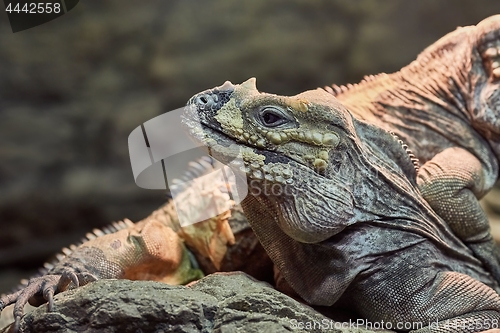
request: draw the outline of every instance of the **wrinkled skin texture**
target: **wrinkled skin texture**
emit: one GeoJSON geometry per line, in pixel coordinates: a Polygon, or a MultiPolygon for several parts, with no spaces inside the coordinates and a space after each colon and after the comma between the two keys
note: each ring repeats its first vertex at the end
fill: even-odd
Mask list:
{"type": "Polygon", "coordinates": [[[419,190],[432,207],[448,224],[459,238],[467,244],[500,282],[499,253],[489,232],[489,226],[486,215],[477,201],[491,188],[498,178],[498,161],[500,151],[500,14],[481,21],[477,26],[460,28],[442,38],[420,54],[418,59],[395,74],[373,76],[352,87],[340,87],[326,88],[341,102],[358,117],[395,133],[408,145],[420,160],[421,166],[417,178],[419,190]]]}
{"type": "MultiPolygon", "coordinates": [[[[289,97],[262,93],[257,90],[254,78],[239,85],[226,84],[196,95],[190,100],[184,120],[193,137],[209,147],[211,155],[246,173],[250,188],[249,194],[241,205],[255,233],[288,284],[305,300],[313,305],[330,306],[336,303],[356,312],[371,321],[398,322],[420,322],[441,321],[440,332],[457,332],[456,328],[451,328],[443,321],[452,318],[453,322],[500,319],[500,300],[498,283],[450,228],[429,206],[417,189],[417,174],[410,155],[398,139],[376,124],[358,118],[352,114],[330,94],[320,89],[289,97]],[[239,154],[245,162],[232,161],[239,154]]],[[[481,330],[464,328],[463,332],[475,332],[481,330]]]]}

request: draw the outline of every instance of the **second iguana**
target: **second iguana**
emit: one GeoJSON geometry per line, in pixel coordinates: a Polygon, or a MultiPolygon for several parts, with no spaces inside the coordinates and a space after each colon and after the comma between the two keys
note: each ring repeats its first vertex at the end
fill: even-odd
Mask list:
{"type": "Polygon", "coordinates": [[[326,87],[329,91],[357,117],[394,132],[409,146],[420,161],[421,166],[417,176],[417,184],[421,193],[431,206],[449,225],[457,236],[464,241],[493,273],[500,283],[500,256],[490,234],[488,220],[478,201],[495,183],[498,177],[498,162],[500,155],[500,14],[481,21],[477,26],[462,27],[440,39],[420,54],[416,60],[396,73],[371,76],[356,85],[326,87]]]}

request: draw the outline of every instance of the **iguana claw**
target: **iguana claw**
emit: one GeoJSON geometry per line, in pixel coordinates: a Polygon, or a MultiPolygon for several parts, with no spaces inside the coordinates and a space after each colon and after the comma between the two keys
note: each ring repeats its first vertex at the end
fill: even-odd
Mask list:
{"type": "Polygon", "coordinates": [[[95,275],[88,273],[76,273],[72,271],[66,270],[59,275],[46,275],[30,279],[27,286],[25,288],[11,294],[5,295],[0,298],[0,312],[7,306],[11,304],[15,304],[13,313],[15,320],[12,332],[18,332],[20,325],[20,320],[24,313],[24,307],[28,302],[34,306],[38,306],[44,303],[48,302],[48,311],[52,311],[54,307],[53,298],[55,294],[62,292],[68,289],[73,282],[72,288],[77,288],[82,285],[95,281],[98,279],[95,275]]]}

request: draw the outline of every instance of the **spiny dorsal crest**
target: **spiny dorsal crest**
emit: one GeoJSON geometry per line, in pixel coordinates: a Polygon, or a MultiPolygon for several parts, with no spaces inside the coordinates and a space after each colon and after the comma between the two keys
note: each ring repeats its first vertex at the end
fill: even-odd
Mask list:
{"type": "MultiPolygon", "coordinates": [[[[87,233],[80,243],[74,244],[68,247],[63,248],[60,253],[56,254],[54,259],[50,261],[43,264],[43,268],[42,266],[35,275],[31,276],[31,278],[39,277],[47,274],[50,270],[54,268],[57,263],[61,261],[70,255],[76,250],[78,246],[86,242],[87,241],[92,240],[107,234],[111,234],[120,230],[122,230],[134,225],[134,223],[127,219],[123,220],[125,221],[114,222],[111,224],[100,229],[93,229],[92,232],[87,233]]],[[[24,288],[28,285],[30,279],[22,279],[17,287],[11,291],[15,292],[24,288]]]]}
{"type": "Polygon", "coordinates": [[[344,85],[339,85],[333,84],[330,86],[325,86],[323,89],[334,96],[337,96],[344,93],[355,91],[360,88],[364,89],[363,85],[368,84],[376,80],[387,76],[387,74],[385,73],[380,73],[376,75],[370,75],[364,76],[362,80],[358,83],[352,84],[351,83],[344,85]]]}
{"type": "Polygon", "coordinates": [[[389,132],[398,142],[405,151],[409,157],[414,167],[416,172],[418,173],[420,167],[419,162],[419,160],[408,147],[394,132],[390,131],[389,132]]]}

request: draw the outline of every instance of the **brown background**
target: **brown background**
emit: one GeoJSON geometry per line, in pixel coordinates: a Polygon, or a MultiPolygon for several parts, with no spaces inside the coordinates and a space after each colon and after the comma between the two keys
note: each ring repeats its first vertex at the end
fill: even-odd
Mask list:
{"type": "Polygon", "coordinates": [[[385,0],[381,1],[367,0],[237,1],[153,0],[142,2],[128,0],[82,1],[71,12],[47,24],[14,34],[10,30],[6,13],[0,13],[0,292],[9,290],[21,276],[26,276],[61,247],[76,241],[88,230],[127,217],[136,221],[165,201],[165,192],[139,189],[134,183],[130,167],[127,144],[128,134],[141,123],[159,114],[182,106],[192,94],[230,80],[237,83],[255,75],[260,90],[282,94],[291,94],[332,83],[358,82],[363,75],[395,71],[415,58],[421,50],[457,26],[474,24],[492,14],[500,13],[500,0],[421,0],[417,1],[385,0]]]}

